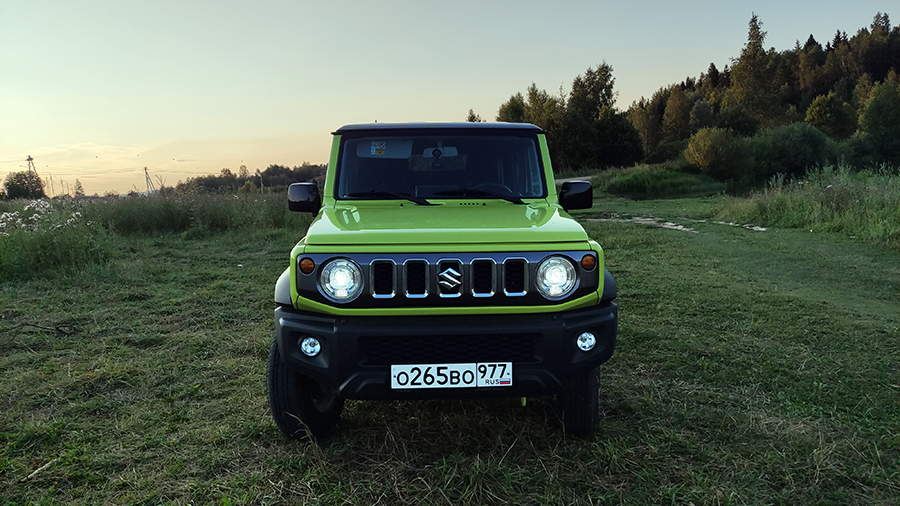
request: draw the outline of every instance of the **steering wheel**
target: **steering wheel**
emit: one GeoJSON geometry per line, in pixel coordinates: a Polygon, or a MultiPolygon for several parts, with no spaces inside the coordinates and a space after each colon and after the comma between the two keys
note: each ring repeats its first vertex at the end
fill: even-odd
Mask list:
{"type": "Polygon", "coordinates": [[[500,183],[496,183],[490,182],[476,185],[471,189],[476,190],[480,190],[507,195],[514,195],[513,191],[507,186],[500,183]]]}

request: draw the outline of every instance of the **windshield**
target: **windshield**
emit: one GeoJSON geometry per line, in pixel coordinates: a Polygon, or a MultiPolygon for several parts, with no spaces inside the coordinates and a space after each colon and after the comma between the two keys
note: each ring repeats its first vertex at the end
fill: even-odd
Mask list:
{"type": "Polygon", "coordinates": [[[409,135],[344,138],[336,181],[335,198],[343,199],[437,199],[498,198],[521,204],[521,198],[542,198],[546,196],[542,168],[538,158],[537,137],[532,134],[521,136],[503,135],[409,135]]]}

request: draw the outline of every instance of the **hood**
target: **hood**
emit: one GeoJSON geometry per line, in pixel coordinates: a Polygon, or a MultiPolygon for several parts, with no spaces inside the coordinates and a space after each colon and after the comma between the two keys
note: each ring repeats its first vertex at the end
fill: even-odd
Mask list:
{"type": "Polygon", "coordinates": [[[545,201],[520,205],[494,200],[445,201],[436,206],[423,206],[408,202],[402,204],[396,201],[368,202],[355,205],[340,204],[333,208],[326,208],[310,226],[306,239],[306,245],[362,245],[441,244],[532,243],[553,243],[587,241],[587,236],[580,224],[557,208],[547,205],[545,201]]]}

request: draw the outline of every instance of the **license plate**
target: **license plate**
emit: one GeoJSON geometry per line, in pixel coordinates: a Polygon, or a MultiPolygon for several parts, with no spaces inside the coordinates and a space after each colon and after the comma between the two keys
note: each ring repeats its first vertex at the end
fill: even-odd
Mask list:
{"type": "Polygon", "coordinates": [[[450,388],[501,387],[512,386],[512,362],[502,363],[469,363],[447,364],[391,365],[391,389],[450,388]]]}

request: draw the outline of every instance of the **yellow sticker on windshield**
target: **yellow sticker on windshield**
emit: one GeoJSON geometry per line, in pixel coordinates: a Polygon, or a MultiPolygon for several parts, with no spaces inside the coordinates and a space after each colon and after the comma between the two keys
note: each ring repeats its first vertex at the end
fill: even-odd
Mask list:
{"type": "Polygon", "coordinates": [[[386,149],[386,141],[372,141],[371,144],[371,155],[385,155],[386,149]]]}

